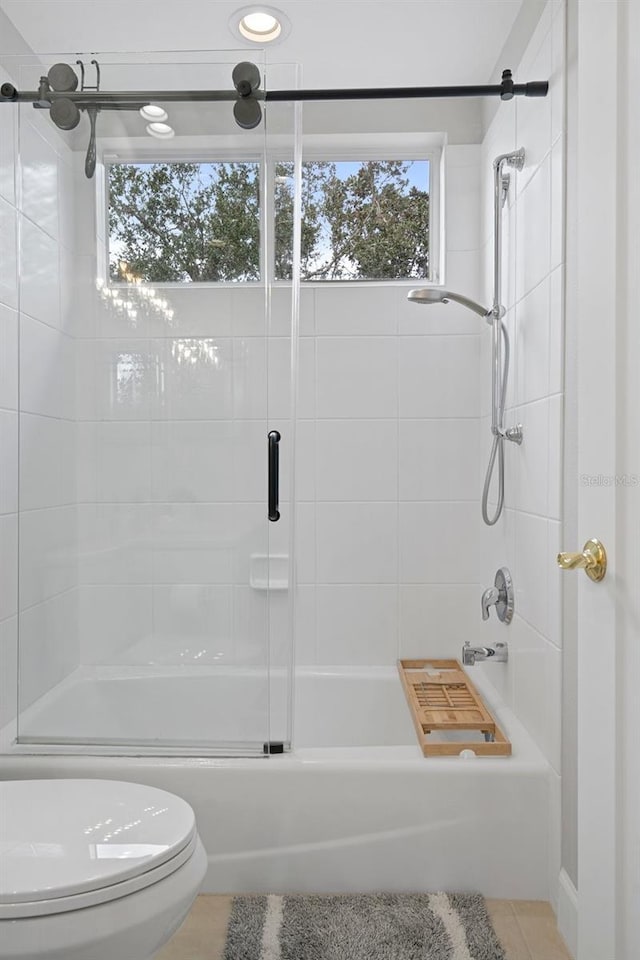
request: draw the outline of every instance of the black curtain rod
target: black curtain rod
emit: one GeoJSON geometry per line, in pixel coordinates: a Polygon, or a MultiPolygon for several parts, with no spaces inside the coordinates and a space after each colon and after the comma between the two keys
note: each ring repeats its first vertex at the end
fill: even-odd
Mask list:
{"type": "Polygon", "coordinates": [[[371,88],[264,91],[256,89],[247,94],[239,91],[202,90],[190,91],[138,91],[86,92],[78,91],[62,92],[48,91],[44,99],[40,91],[19,91],[10,83],[4,83],[0,88],[0,102],[32,102],[43,107],[58,99],[69,99],[82,106],[99,106],[103,109],[125,109],[139,106],[154,100],[168,102],[191,101],[235,101],[243,99],[254,99],[268,102],[299,102],[353,100],[418,99],[448,98],[499,97],[503,100],[509,100],[516,96],[544,97],[548,94],[548,81],[537,81],[526,83],[513,83],[511,70],[504,70],[501,84],[424,87],[371,88]]]}
{"type": "Polygon", "coordinates": [[[498,96],[505,101],[515,96],[538,97],[546,97],[549,85],[547,81],[535,81],[527,83],[511,84],[509,88],[502,84],[428,87],[369,88],[266,91],[263,98],[266,102],[357,100],[411,99],[465,98],[498,96]]]}

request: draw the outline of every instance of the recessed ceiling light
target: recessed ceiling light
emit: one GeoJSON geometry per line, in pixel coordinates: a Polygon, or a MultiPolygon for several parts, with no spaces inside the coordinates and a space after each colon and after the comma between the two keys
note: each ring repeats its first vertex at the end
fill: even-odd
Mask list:
{"type": "Polygon", "coordinates": [[[281,25],[277,18],[265,12],[256,12],[248,14],[239,21],[238,27],[241,33],[246,39],[258,42],[264,41],[269,42],[276,39],[281,32],[281,25]]]}
{"type": "Polygon", "coordinates": [[[141,116],[146,120],[150,122],[162,122],[168,120],[168,115],[164,108],[158,105],[152,104],[148,104],[141,108],[140,111],[141,116]]]}
{"type": "Polygon", "coordinates": [[[147,125],[146,130],[148,134],[159,139],[169,139],[175,136],[175,130],[168,124],[161,122],[152,122],[147,125]]]}
{"type": "Polygon", "coordinates": [[[280,11],[272,7],[256,5],[242,8],[235,12],[229,22],[230,28],[235,35],[254,43],[260,44],[271,43],[277,40],[281,40],[289,34],[290,25],[286,16],[280,11]]]}

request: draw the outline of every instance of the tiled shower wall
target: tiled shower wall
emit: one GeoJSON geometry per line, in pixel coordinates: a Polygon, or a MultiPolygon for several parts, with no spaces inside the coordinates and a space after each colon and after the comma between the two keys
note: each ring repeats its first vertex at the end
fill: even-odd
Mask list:
{"type": "MultiPolygon", "coordinates": [[[[496,568],[505,565],[511,570],[515,589],[515,616],[509,628],[494,619],[478,627],[478,637],[509,642],[509,663],[480,666],[525,726],[550,763],[550,790],[553,834],[550,839],[550,890],[554,901],[559,873],[562,653],[561,595],[562,575],[554,560],[561,548],[562,489],[564,325],[564,148],[565,3],[548,3],[518,70],[519,77],[550,78],[550,95],[544,100],[517,99],[514,110],[507,104],[500,107],[483,143],[482,154],[483,231],[485,272],[485,299],[491,295],[493,275],[493,205],[492,161],[498,155],[524,146],[527,159],[523,171],[512,174],[509,205],[505,210],[504,295],[512,355],[506,426],[521,422],[524,432],[522,447],[506,444],[506,486],[504,515],[495,527],[481,529],[481,587],[491,586],[496,568]]],[[[481,366],[485,376],[481,394],[482,410],[483,465],[488,452],[490,413],[490,349],[485,340],[481,366]]]]}
{"type": "MultiPolygon", "coordinates": [[[[283,523],[270,526],[271,552],[287,552],[287,471],[289,351],[287,291],[274,290],[267,386],[266,340],[262,334],[263,292],[246,288],[161,292],[173,312],[169,329],[162,308],[138,305],[135,319],[97,294],[92,186],[83,179],[78,156],[74,168],[58,157],[56,196],[66,190],[59,225],[27,223],[40,271],[37,300],[24,320],[25,361],[23,436],[24,575],[40,590],[33,611],[47,612],[46,624],[35,618],[31,642],[25,616],[26,672],[41,692],[76,663],[113,662],[124,649],[157,634],[220,637],[220,658],[227,662],[255,661],[265,648],[264,596],[248,587],[248,560],[257,540],[264,545],[264,396],[269,395],[269,424],[283,433],[283,523]],[[170,348],[180,338],[208,340],[219,351],[220,365],[205,376],[181,369],[170,348]],[[239,500],[237,515],[247,535],[236,540],[229,574],[215,567],[225,533],[212,501],[239,500]],[[227,477],[216,440],[227,442],[233,430],[235,454],[227,477]],[[49,270],[60,230],[67,236],[59,276],[49,270]],[[42,351],[30,343],[32,329],[46,338],[42,351]],[[67,603],[67,620],[48,615],[67,603]],[[64,305],[69,298],[75,305],[73,318],[64,305]],[[175,454],[163,462],[168,443],[175,454]]],[[[454,304],[423,307],[406,302],[408,284],[307,286],[302,293],[298,443],[298,574],[297,657],[299,663],[392,664],[398,655],[452,656],[477,627],[479,510],[478,506],[480,350],[486,331],[474,316],[454,304]]],[[[455,146],[446,152],[447,283],[481,299],[479,146],[455,146]]],[[[285,655],[276,642],[286,617],[286,595],[279,594],[270,603],[276,659],[285,655]]],[[[54,217],[43,193],[33,215],[54,217]]],[[[14,609],[8,608],[7,629],[15,635],[14,609]]],[[[4,676],[15,676],[11,662],[4,676]]]]}
{"type": "MultiPolygon", "coordinates": [[[[16,714],[16,700],[17,582],[18,480],[18,369],[17,218],[14,172],[15,113],[3,110],[0,115],[0,267],[0,447],[2,453],[0,467],[0,725],[16,714]]],[[[0,78],[3,82],[9,78],[5,71],[0,70],[0,78]]]]}
{"type": "MultiPolygon", "coordinates": [[[[269,536],[273,553],[287,552],[285,524],[269,525],[266,516],[266,479],[267,395],[273,412],[270,425],[284,428],[289,415],[289,339],[276,335],[268,341],[264,333],[264,290],[256,287],[158,288],[155,298],[145,299],[138,291],[122,289],[120,303],[96,293],[94,282],[86,328],[78,344],[78,509],[81,562],[79,615],[82,660],[86,663],[143,662],[152,660],[169,665],[204,648],[208,663],[264,663],[267,649],[266,591],[249,587],[252,555],[267,556],[269,536]],[[210,357],[191,364],[181,350],[210,350],[210,357]],[[268,377],[267,348],[271,366],[282,374],[268,377]]],[[[288,316],[273,319],[275,333],[290,329],[288,316]]]]}
{"type": "Polygon", "coordinates": [[[0,385],[0,441],[2,452],[0,490],[0,547],[2,551],[2,574],[0,588],[0,642],[2,689],[0,696],[0,722],[9,720],[16,712],[18,576],[22,630],[21,660],[27,681],[22,690],[25,705],[31,702],[64,677],[77,664],[75,512],[74,423],[75,410],[73,314],[69,280],[73,265],[74,225],[68,186],[73,156],[59,138],[45,127],[43,117],[23,118],[20,129],[20,167],[15,161],[18,132],[17,109],[2,109],[0,117],[0,349],[3,370],[0,385]],[[18,521],[18,426],[21,434],[20,471],[22,478],[18,521]],[[18,533],[22,544],[18,563],[18,533]],[[21,413],[18,425],[18,389],[21,413]]]}
{"type": "MultiPolygon", "coordinates": [[[[393,665],[398,656],[457,656],[463,640],[472,635],[477,623],[480,518],[478,500],[480,354],[483,327],[478,318],[454,304],[421,306],[407,302],[407,283],[319,285],[304,290],[301,380],[304,397],[299,409],[299,505],[300,527],[297,650],[298,663],[393,665]]],[[[446,285],[481,298],[479,207],[480,197],[479,146],[450,146],[446,152],[446,285]]]]}
{"type": "MultiPolygon", "coordinates": [[[[288,470],[290,430],[290,290],[276,287],[272,293],[271,337],[264,339],[264,293],[260,288],[160,289],[160,306],[134,295],[135,313],[92,290],[77,347],[78,482],[80,559],[79,631],[82,663],[115,663],[139,642],[153,640],[147,654],[176,659],[178,637],[207,639],[207,650],[224,663],[262,662],[266,648],[266,595],[249,585],[251,554],[267,551],[278,555],[288,551],[288,470]],[[268,526],[265,520],[265,447],[268,427],[282,432],[282,521],[268,526]],[[186,339],[215,346],[216,365],[181,365],[174,348],[186,339]],[[232,503],[234,532],[226,529],[232,503]]],[[[296,655],[300,664],[393,664],[399,654],[455,655],[476,620],[479,516],[477,504],[480,322],[456,305],[423,308],[406,302],[408,284],[312,285],[302,289],[298,423],[298,523],[296,655]]],[[[480,297],[479,146],[464,146],[447,151],[447,282],[480,297]]],[[[272,654],[277,663],[286,657],[287,592],[274,591],[270,601],[272,654]]]]}

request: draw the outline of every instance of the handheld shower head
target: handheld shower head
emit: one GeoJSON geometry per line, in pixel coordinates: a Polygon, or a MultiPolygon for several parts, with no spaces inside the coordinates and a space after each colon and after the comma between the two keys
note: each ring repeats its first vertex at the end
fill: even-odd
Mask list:
{"type": "Polygon", "coordinates": [[[415,303],[423,304],[446,303],[453,301],[459,303],[469,309],[486,319],[492,317],[492,311],[479,304],[475,301],[460,294],[437,288],[418,288],[410,290],[406,298],[415,303]]]}

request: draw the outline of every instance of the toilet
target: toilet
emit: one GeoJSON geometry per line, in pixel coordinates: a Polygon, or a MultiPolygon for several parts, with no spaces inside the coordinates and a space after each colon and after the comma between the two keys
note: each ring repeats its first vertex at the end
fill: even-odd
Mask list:
{"type": "Polygon", "coordinates": [[[0,781],[0,960],[144,960],[153,956],[170,938],[188,914],[206,873],[207,858],[196,828],[194,812],[184,800],[160,789],[133,783],[107,780],[64,779],[0,781]]]}

